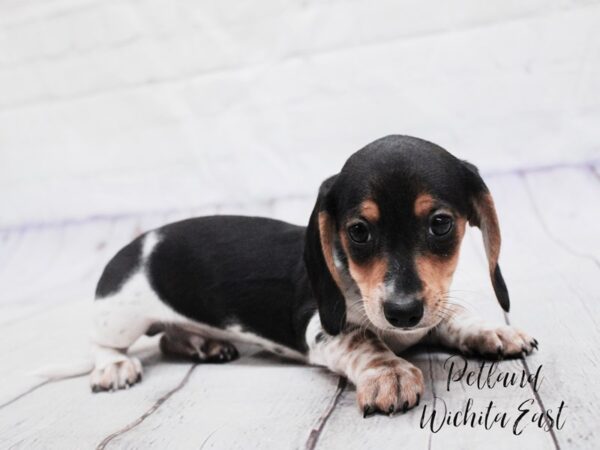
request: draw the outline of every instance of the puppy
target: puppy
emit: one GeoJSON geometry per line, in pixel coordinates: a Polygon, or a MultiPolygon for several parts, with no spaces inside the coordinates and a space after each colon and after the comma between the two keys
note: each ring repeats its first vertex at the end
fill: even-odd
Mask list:
{"type": "Polygon", "coordinates": [[[92,334],[96,362],[90,378],[93,392],[129,387],[142,379],[142,365],[125,351],[143,334],[163,333],[159,344],[163,352],[202,362],[227,362],[238,356],[232,341],[250,341],[280,355],[327,368],[348,378],[357,388],[358,405],[365,415],[406,410],[418,404],[425,386],[421,370],[395,354],[424,339],[467,353],[503,356],[529,354],[538,342],[512,326],[491,326],[450,304],[447,297],[467,223],[481,228],[494,292],[503,310],[509,311],[509,296],[499,267],[500,233],[493,200],[476,168],[428,141],[406,136],[389,136],[373,142],[350,157],[339,173],[323,182],[307,228],[265,218],[233,216],[215,216],[183,220],[144,234],[119,251],[106,267],[97,285],[92,334]]]}

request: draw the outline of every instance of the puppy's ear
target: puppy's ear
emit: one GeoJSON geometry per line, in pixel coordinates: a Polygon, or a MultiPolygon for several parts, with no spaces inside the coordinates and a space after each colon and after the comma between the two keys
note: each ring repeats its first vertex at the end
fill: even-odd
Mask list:
{"type": "Polygon", "coordinates": [[[333,248],[336,231],[336,226],[334,222],[334,202],[331,194],[331,190],[335,183],[337,175],[324,180],[319,190],[319,194],[306,231],[304,258],[312,290],[317,300],[320,319],[323,327],[328,334],[337,336],[344,327],[346,320],[346,311],[345,300],[340,288],[341,284],[339,275],[335,267],[333,257],[333,248]]]}
{"type": "Polygon", "coordinates": [[[500,250],[501,238],[498,220],[493,199],[478,170],[474,165],[466,161],[462,161],[467,182],[467,188],[470,198],[470,209],[469,222],[471,226],[476,226],[480,228],[482,233],[484,244],[489,266],[489,270],[493,286],[497,299],[504,311],[508,312],[510,307],[510,303],[508,291],[499,266],[498,261],[500,250]]]}

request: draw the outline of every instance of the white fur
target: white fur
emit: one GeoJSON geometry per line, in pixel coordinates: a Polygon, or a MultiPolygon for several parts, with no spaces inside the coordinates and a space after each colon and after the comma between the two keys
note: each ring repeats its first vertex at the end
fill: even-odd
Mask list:
{"type": "Polygon", "coordinates": [[[227,332],[231,333],[230,339],[251,343],[259,346],[268,351],[293,359],[306,362],[306,356],[301,353],[287,347],[281,345],[250,332],[246,331],[239,325],[231,325],[225,328],[227,332]]]}
{"type": "Polygon", "coordinates": [[[537,345],[536,341],[526,333],[519,329],[509,325],[492,325],[466,310],[460,309],[453,309],[451,315],[437,326],[431,336],[432,341],[450,348],[455,348],[465,353],[493,354],[500,353],[505,356],[514,356],[522,353],[529,354],[537,345]]]}
{"type": "Polygon", "coordinates": [[[311,364],[323,366],[348,378],[357,388],[358,405],[363,409],[375,406],[379,411],[392,412],[401,407],[412,407],[418,402],[424,388],[424,380],[420,370],[407,361],[395,355],[391,350],[381,343],[375,335],[360,329],[354,329],[335,336],[324,335],[319,317],[315,314],[310,320],[306,330],[306,340],[309,347],[309,360],[311,364]]]}

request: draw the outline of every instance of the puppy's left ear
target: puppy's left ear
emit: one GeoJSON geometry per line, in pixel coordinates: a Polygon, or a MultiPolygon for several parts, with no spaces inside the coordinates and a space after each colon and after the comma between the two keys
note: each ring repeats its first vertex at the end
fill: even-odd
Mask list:
{"type": "Polygon", "coordinates": [[[489,266],[489,270],[493,287],[498,301],[504,311],[508,312],[510,308],[509,294],[498,263],[501,242],[501,238],[498,220],[493,199],[476,166],[466,161],[462,161],[467,182],[467,188],[470,198],[470,205],[469,224],[480,228],[482,233],[484,244],[489,266]]]}
{"type": "Polygon", "coordinates": [[[326,332],[331,335],[338,335],[344,327],[346,322],[346,309],[345,300],[340,287],[341,283],[339,275],[335,267],[333,257],[333,248],[336,232],[336,227],[334,221],[334,211],[335,205],[331,195],[332,188],[335,183],[336,175],[324,181],[319,190],[319,194],[306,231],[304,255],[305,263],[313,293],[316,297],[321,324],[326,332]]]}

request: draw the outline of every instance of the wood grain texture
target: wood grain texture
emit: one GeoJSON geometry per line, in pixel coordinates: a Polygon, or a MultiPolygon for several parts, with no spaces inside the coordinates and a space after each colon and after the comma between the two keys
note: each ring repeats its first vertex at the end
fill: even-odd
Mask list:
{"type": "Polygon", "coordinates": [[[146,448],[206,448],[273,449],[302,447],[308,437],[312,424],[328,406],[331,396],[336,390],[338,377],[316,368],[311,368],[267,360],[248,358],[225,365],[202,365],[197,367],[185,388],[175,393],[167,403],[138,426],[113,441],[114,448],[136,446],[146,448]]]}
{"type": "Polygon", "coordinates": [[[566,447],[574,444],[584,448],[600,441],[600,435],[594,417],[600,398],[598,390],[590,388],[590,382],[600,377],[600,352],[597,347],[600,340],[600,292],[596,284],[600,271],[594,259],[598,254],[598,238],[590,235],[588,228],[597,219],[598,209],[592,205],[597,204],[598,181],[586,173],[579,173],[573,182],[570,172],[556,171],[548,174],[531,177],[505,177],[494,180],[491,187],[496,193],[505,232],[504,251],[506,273],[515,306],[511,314],[511,320],[526,329],[540,340],[540,350],[529,359],[531,366],[543,364],[545,375],[540,394],[546,408],[555,408],[564,400],[566,405],[567,421],[564,429],[555,433],[559,444],[566,447]],[[577,235],[589,237],[584,243],[577,235]]]}
{"type": "MultiPolygon", "coordinates": [[[[192,210],[38,230],[17,230],[0,236],[0,448],[94,448],[104,441],[107,448],[304,448],[308,445],[317,449],[356,448],[592,448],[600,442],[595,416],[600,393],[591,386],[600,376],[600,293],[597,288],[599,245],[596,229],[600,180],[596,172],[586,168],[558,170],[534,174],[493,176],[488,182],[497,204],[503,238],[500,262],[511,296],[511,313],[505,317],[496,302],[488,276],[480,233],[475,229],[468,230],[451,294],[452,300],[498,325],[509,321],[540,340],[540,350],[526,359],[501,362],[497,370],[532,371],[542,364],[543,381],[537,396],[529,387],[478,389],[461,382],[446,390],[447,367],[443,363],[452,352],[419,346],[405,356],[424,371],[428,387],[420,406],[404,414],[363,419],[357,407],[353,385],[339,391],[339,378],[321,369],[292,364],[260,354],[252,347],[244,348],[241,360],[225,365],[199,365],[190,373],[191,364],[163,360],[157,352],[156,339],[142,338],[133,350],[145,361],[145,381],[131,390],[112,394],[91,395],[86,377],[47,383],[26,373],[43,365],[88,357],[88,310],[97,276],[113,253],[139,233],[183,217],[220,213],[267,215],[302,224],[313,203],[303,199],[252,205],[208,206],[192,210]],[[419,426],[423,407],[439,406],[442,398],[449,410],[459,410],[471,396],[479,409],[492,399],[498,411],[514,412],[520,402],[533,397],[532,409],[555,408],[565,400],[565,428],[547,434],[532,423],[516,438],[508,428],[487,430],[447,426],[435,434],[419,426]]],[[[478,360],[473,358],[468,364],[475,370],[478,360]]]]}
{"type": "Polygon", "coordinates": [[[5,448],[16,446],[22,448],[68,448],[95,447],[107,436],[143,414],[166,392],[181,381],[189,368],[189,364],[158,364],[158,359],[152,360],[144,357],[146,365],[146,379],[136,389],[95,395],[91,395],[87,377],[81,377],[47,384],[8,406],[0,410],[0,447],[5,448]]]}

